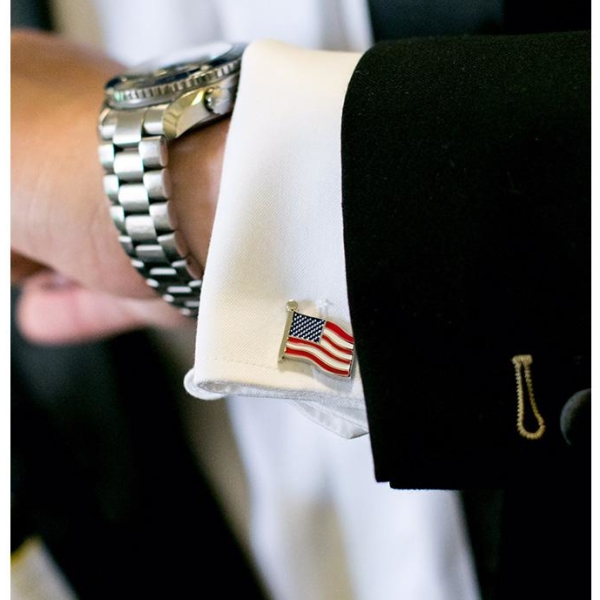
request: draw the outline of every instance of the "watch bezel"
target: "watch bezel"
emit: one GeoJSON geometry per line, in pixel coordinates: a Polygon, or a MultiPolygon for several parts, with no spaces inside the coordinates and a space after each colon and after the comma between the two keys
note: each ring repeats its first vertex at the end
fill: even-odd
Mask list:
{"type": "Polygon", "coordinates": [[[105,101],[108,106],[118,109],[142,107],[171,102],[188,91],[209,87],[239,70],[242,54],[247,44],[218,42],[208,45],[200,46],[173,53],[167,56],[145,62],[109,80],[105,86],[105,101]]]}

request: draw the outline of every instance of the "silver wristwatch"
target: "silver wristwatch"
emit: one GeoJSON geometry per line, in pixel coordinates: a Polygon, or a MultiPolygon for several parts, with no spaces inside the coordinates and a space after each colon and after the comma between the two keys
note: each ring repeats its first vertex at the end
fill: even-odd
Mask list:
{"type": "Polygon", "coordinates": [[[193,128],[206,125],[232,111],[238,84],[241,56],[245,46],[240,44],[217,43],[180,52],[163,59],[146,63],[112,79],[105,85],[105,100],[99,118],[99,158],[105,170],[104,189],[110,201],[110,213],[119,233],[119,239],[133,265],[162,297],[187,316],[197,315],[202,280],[187,269],[186,257],[177,250],[176,235],[169,216],[172,212],[169,180],[167,143],[193,128]]]}

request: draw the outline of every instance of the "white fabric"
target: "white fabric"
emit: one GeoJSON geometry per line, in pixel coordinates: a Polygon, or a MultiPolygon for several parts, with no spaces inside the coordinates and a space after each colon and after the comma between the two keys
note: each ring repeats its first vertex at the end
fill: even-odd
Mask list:
{"type": "Polygon", "coordinates": [[[42,540],[38,538],[28,538],[11,557],[10,584],[11,589],[10,594],[11,600],[77,600],[76,595],[58,567],[42,540]]]}
{"type": "Polygon", "coordinates": [[[286,301],[291,298],[299,302],[299,312],[328,318],[349,329],[341,205],[341,165],[340,132],[341,114],[346,87],[360,54],[305,50],[270,40],[251,44],[244,56],[237,106],[232,119],[224,163],[224,174],[204,279],[198,320],[195,365],[185,381],[187,391],[202,398],[202,392],[292,399],[300,410],[323,426],[347,438],[367,432],[366,414],[358,364],[351,378],[333,377],[306,363],[291,360],[277,361],[286,322],[286,301]]]}
{"type": "Polygon", "coordinates": [[[229,400],[234,429],[237,433],[243,460],[250,478],[252,507],[251,542],[255,559],[275,600],[479,600],[458,496],[453,492],[392,490],[386,484],[375,484],[368,436],[349,441],[334,435],[300,417],[287,405],[267,399],[235,397],[229,400]]]}
{"type": "Polygon", "coordinates": [[[371,43],[371,35],[368,18],[368,10],[364,0],[278,0],[274,2],[270,0],[221,0],[215,4],[224,27],[231,39],[258,39],[272,37],[309,48],[325,48],[333,50],[362,50],[371,43]],[[252,31],[252,37],[248,38],[248,31],[252,31]]]}
{"type": "Polygon", "coordinates": [[[309,48],[324,48],[334,50],[363,50],[371,45],[372,39],[366,0],[245,0],[99,0],[95,0],[96,8],[101,25],[106,49],[115,58],[127,64],[136,64],[153,57],[163,55],[175,50],[218,39],[243,42],[264,38],[274,38],[309,48]]]}

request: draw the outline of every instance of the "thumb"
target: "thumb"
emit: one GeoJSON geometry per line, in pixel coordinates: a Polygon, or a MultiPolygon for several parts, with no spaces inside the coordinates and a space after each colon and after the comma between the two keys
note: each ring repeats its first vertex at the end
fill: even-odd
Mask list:
{"type": "Polygon", "coordinates": [[[46,272],[30,277],[23,287],[17,310],[17,322],[23,335],[31,341],[42,344],[56,344],[84,342],[102,338],[150,325],[169,327],[190,326],[190,320],[180,314],[160,298],[145,300],[125,298],[87,289],[52,272],[46,272]]]}

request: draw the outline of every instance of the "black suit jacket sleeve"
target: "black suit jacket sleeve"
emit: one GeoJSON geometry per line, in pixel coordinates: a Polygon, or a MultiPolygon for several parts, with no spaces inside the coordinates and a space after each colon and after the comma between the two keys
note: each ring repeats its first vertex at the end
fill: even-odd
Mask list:
{"type": "Polygon", "coordinates": [[[358,357],[363,378],[377,479],[403,488],[456,488],[493,487],[530,478],[532,471],[549,475],[570,454],[559,428],[559,413],[570,395],[590,385],[590,258],[589,35],[565,34],[418,39],[379,44],[364,55],[354,72],[346,97],[342,127],[343,206],[349,301],[358,357]],[[531,354],[534,392],[548,429],[540,441],[525,440],[516,432],[517,394],[512,356],[531,354]]]}

